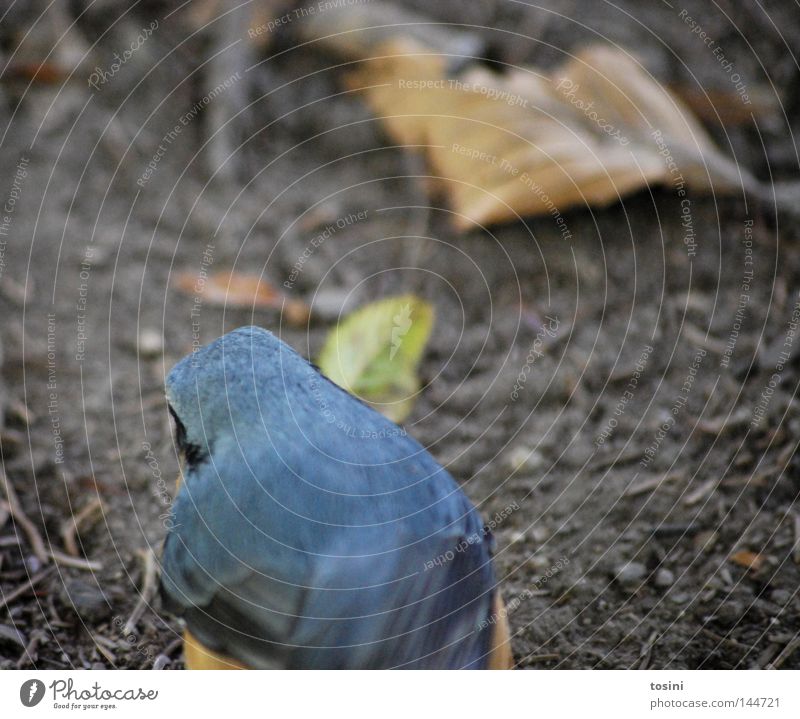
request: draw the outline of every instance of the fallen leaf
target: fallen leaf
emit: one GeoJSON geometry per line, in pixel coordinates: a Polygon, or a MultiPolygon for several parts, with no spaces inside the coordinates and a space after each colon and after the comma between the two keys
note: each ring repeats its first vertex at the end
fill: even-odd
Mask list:
{"type": "Polygon", "coordinates": [[[747,550],[741,550],[730,557],[730,561],[744,568],[754,571],[758,571],[763,565],[765,561],[765,557],[763,555],[747,550]]]}
{"type": "Polygon", "coordinates": [[[252,273],[243,273],[231,271],[219,271],[202,278],[191,272],[178,273],[173,282],[176,288],[185,293],[196,297],[206,304],[212,306],[221,306],[237,308],[259,308],[282,309],[289,323],[296,325],[304,324],[309,319],[309,308],[303,301],[289,297],[272,285],[259,275],[252,273]]]}
{"type": "Polygon", "coordinates": [[[551,214],[565,232],[560,213],[573,206],[605,206],[649,185],[666,184],[684,197],[687,188],[718,193],[757,190],[759,183],[719,151],[686,106],[653,78],[623,50],[604,46],[589,47],[547,75],[531,67],[514,68],[502,75],[478,66],[456,76],[447,76],[444,56],[404,40],[385,44],[375,58],[364,62],[348,78],[349,87],[360,91],[393,140],[424,152],[438,187],[449,200],[457,227],[510,221],[526,215],[551,214]]]}
{"type": "Polygon", "coordinates": [[[30,81],[39,84],[61,84],[68,76],[68,72],[62,67],[57,64],[48,62],[34,63],[25,63],[13,64],[2,74],[2,81],[18,80],[30,81]]]}
{"type": "Polygon", "coordinates": [[[703,87],[696,85],[670,84],[668,89],[682,100],[697,117],[706,122],[718,125],[723,122],[726,127],[750,125],[755,117],[761,120],[780,116],[782,104],[781,98],[772,87],[757,85],[748,88],[748,104],[736,90],[703,87]]]}
{"type": "Polygon", "coordinates": [[[351,393],[367,402],[396,423],[406,418],[412,409],[420,384],[416,371],[433,325],[434,311],[430,304],[412,295],[404,295],[374,302],[357,310],[344,319],[328,336],[318,360],[319,367],[328,378],[351,393]]]}

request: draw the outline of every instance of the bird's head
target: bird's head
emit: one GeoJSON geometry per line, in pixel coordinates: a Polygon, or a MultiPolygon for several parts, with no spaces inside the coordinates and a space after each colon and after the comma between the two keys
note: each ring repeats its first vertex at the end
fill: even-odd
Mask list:
{"type": "Polygon", "coordinates": [[[249,326],[234,330],[185,357],[171,370],[166,380],[166,395],[170,411],[176,426],[176,444],[189,469],[204,461],[219,442],[229,440],[238,441],[252,431],[264,430],[265,415],[276,400],[285,400],[304,371],[308,372],[310,366],[290,348],[271,333],[259,327],[249,326]]]}

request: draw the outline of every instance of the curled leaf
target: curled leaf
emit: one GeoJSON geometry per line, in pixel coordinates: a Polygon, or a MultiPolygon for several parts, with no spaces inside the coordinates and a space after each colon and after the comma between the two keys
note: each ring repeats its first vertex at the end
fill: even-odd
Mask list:
{"type": "Polygon", "coordinates": [[[528,215],[557,214],[572,206],[605,206],[650,185],[666,185],[685,194],[686,188],[715,193],[757,191],[758,182],[717,149],[704,129],[680,99],[653,79],[639,63],[621,49],[604,46],[589,47],[547,75],[533,67],[516,67],[501,75],[477,66],[455,77],[447,75],[443,55],[405,41],[385,44],[375,59],[364,63],[349,77],[350,86],[361,91],[392,139],[424,153],[441,191],[448,197],[458,227],[504,222],[528,215]]]}
{"type": "Polygon", "coordinates": [[[412,409],[420,384],[417,374],[417,368],[432,328],[434,317],[432,305],[412,295],[404,295],[374,302],[357,310],[347,317],[330,333],[320,354],[318,364],[323,373],[332,381],[370,404],[396,423],[406,418],[412,409]]]}

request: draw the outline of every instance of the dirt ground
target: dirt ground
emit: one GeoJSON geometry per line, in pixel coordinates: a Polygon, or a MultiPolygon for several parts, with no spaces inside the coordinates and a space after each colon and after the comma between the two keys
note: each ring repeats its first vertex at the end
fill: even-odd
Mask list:
{"type": "MultiPolygon", "coordinates": [[[[516,659],[521,668],[800,668],[800,462],[795,454],[800,436],[800,339],[794,338],[800,310],[800,237],[795,219],[765,198],[690,196],[696,253],[687,252],[681,203],[670,189],[643,191],[610,208],[564,212],[571,239],[548,217],[465,234],[451,229],[444,200],[429,201],[416,158],[389,142],[361,99],[344,93],[338,59],[310,46],[297,47],[293,27],[275,31],[268,48],[243,41],[250,19],[236,12],[200,31],[175,4],[70,3],[60,17],[38,19],[44,1],[4,7],[0,28],[1,201],[13,200],[0,263],[4,400],[3,468],[25,514],[48,546],[64,554],[76,540],[79,559],[49,560],[0,505],[0,668],[181,668],[178,625],[146,591],[146,552],[159,552],[177,464],[163,392],[164,373],[193,347],[245,323],[266,326],[307,356],[315,357],[339,312],[388,295],[414,291],[436,307],[436,327],[421,368],[425,388],[406,427],[454,474],[494,528],[516,659]],[[291,326],[277,311],[201,304],[175,286],[174,276],[211,268],[259,272],[280,287],[315,235],[353,216],[311,255],[287,293],[312,305],[310,327],[291,326]],[[158,26],[116,73],[88,86],[94,67],[109,73],[115,56],[156,19],[158,26]],[[99,499],[104,509],[71,528],[71,519],[99,499]],[[167,133],[199,103],[201,107],[172,141],[167,133]],[[204,104],[208,91],[231,77],[230,87],[204,104]],[[30,67],[45,60],[48,65],[32,83],[30,67]],[[147,174],[160,143],[166,148],[147,174]],[[14,56],[20,36],[34,31],[14,56]]],[[[535,7],[505,0],[403,2],[444,22],[464,23],[480,34],[494,63],[553,65],[591,41],[606,40],[638,52],[658,80],[709,92],[725,109],[706,125],[723,151],[768,185],[799,179],[794,129],[800,129],[800,12],[793,3],[669,3],[550,1],[535,7]],[[755,115],[733,123],[730,74],[684,19],[687,14],[713,38],[755,99],[755,115]]]]}

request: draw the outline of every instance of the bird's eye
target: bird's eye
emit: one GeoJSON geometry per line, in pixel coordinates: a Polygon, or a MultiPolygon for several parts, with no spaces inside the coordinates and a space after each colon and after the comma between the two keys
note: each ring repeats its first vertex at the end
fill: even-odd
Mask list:
{"type": "Polygon", "coordinates": [[[200,446],[189,442],[186,429],[171,406],[169,406],[169,410],[175,424],[175,442],[187,465],[191,468],[196,466],[205,460],[206,454],[200,446]]]}
{"type": "Polygon", "coordinates": [[[184,426],[171,406],[168,406],[169,411],[175,425],[175,441],[178,448],[181,452],[185,452],[187,441],[187,434],[184,426]]]}

